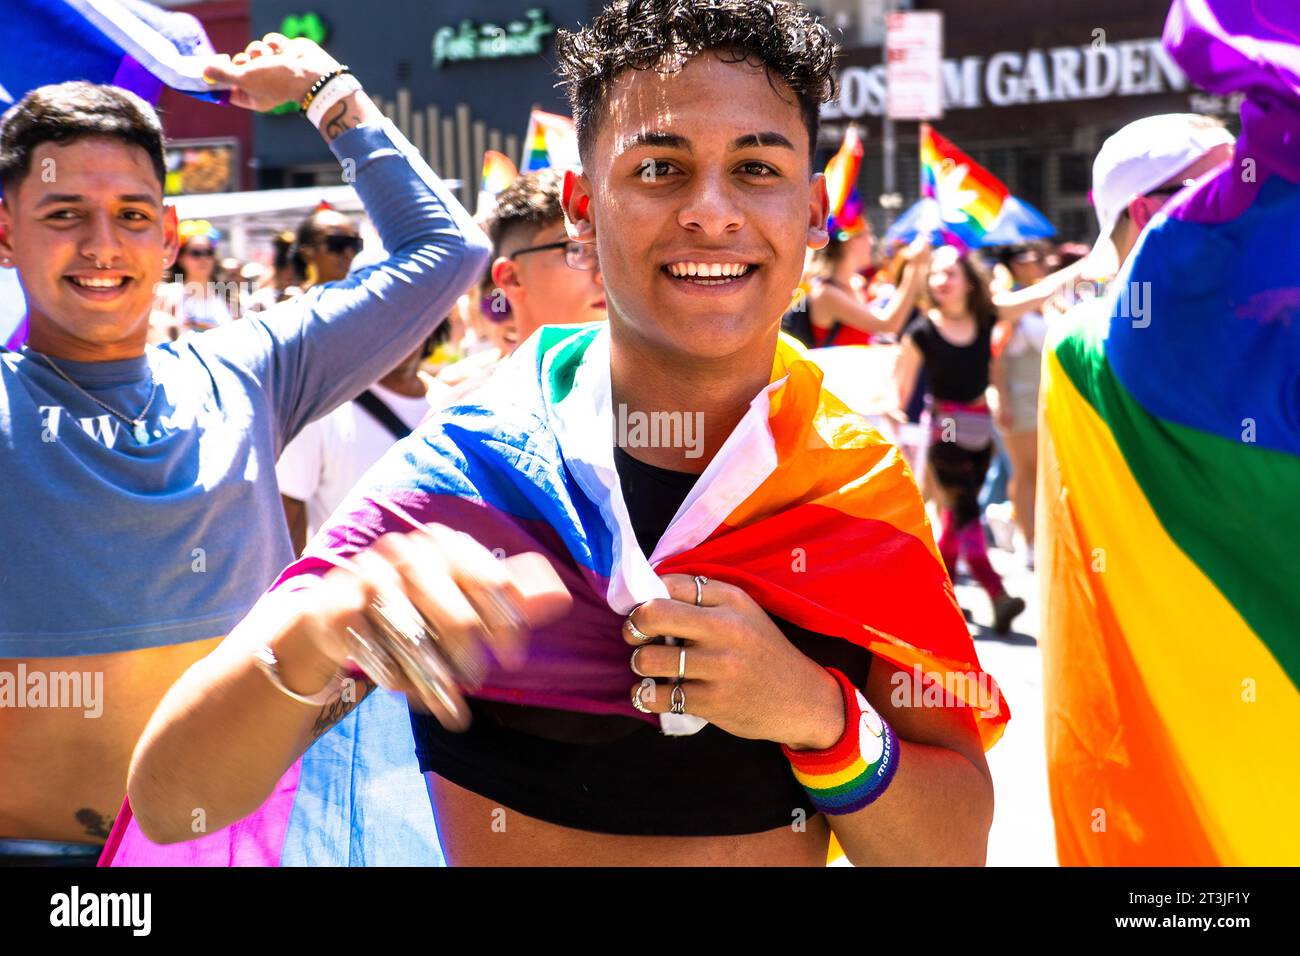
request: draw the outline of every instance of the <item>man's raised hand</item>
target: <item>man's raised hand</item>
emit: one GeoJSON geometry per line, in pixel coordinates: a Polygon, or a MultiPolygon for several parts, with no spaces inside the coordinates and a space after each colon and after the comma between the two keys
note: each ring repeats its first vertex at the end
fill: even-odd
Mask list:
{"type": "Polygon", "coordinates": [[[231,88],[231,104],[258,111],[268,110],[288,101],[299,102],[317,80],[339,68],[338,61],[313,41],[305,38],[290,39],[278,33],[269,33],[263,39],[250,42],[242,53],[214,57],[205,70],[204,77],[210,82],[231,88]]]}

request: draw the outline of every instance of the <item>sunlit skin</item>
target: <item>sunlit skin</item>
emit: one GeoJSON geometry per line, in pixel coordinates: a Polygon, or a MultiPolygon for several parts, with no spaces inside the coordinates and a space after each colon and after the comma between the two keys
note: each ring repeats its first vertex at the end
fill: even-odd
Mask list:
{"type": "Polygon", "coordinates": [[[613,83],[583,174],[574,178],[567,208],[571,238],[597,244],[606,290],[611,329],[613,398],[630,410],[703,412],[704,455],[687,459],[684,448],[638,449],[638,456],[653,464],[685,471],[701,471],[768,380],[781,315],[799,282],[806,249],[825,246],[828,202],[823,177],[811,173],[808,134],[793,92],[757,64],[725,61],[714,53],[694,57],[675,73],[628,70],[613,83]],[[673,262],[696,261],[749,263],[749,274],[726,286],[704,287],[671,277],[664,266],[673,262]],[[727,90],[725,110],[718,102],[719,89],[727,90]],[[617,228],[601,230],[601,221],[617,222],[617,228]],[[678,405],[688,395],[691,408],[678,405]]]}
{"type": "MultiPolygon", "coordinates": [[[[178,242],[174,211],[163,206],[162,185],[144,149],[107,138],[89,137],[64,145],[46,142],[35,149],[29,174],[0,201],[0,256],[17,268],[30,313],[29,347],[55,357],[80,361],[113,361],[143,355],[155,286],[176,255],[178,242]],[[126,278],[121,288],[107,291],[79,289],[71,280],[84,276],[126,278]]],[[[80,711],[49,708],[13,710],[0,725],[0,835],[102,843],[103,834],[77,817],[111,820],[118,810],[128,756],[154,705],[176,676],[215,645],[214,640],[91,657],[0,660],[0,671],[17,673],[19,663],[50,673],[85,671],[102,674],[106,690],[102,717],[88,721],[80,711]]]]}
{"type": "Polygon", "coordinates": [[[43,143],[33,150],[31,172],[0,201],[0,259],[8,258],[17,269],[29,308],[29,347],[58,358],[100,362],[132,358],[144,354],[150,310],[156,285],[175,258],[178,246],[175,211],[163,204],[162,185],[144,149],[111,139],[88,137],[67,144],[43,143]],[[75,285],[78,278],[123,278],[118,289],[90,290],[75,285]]]}
{"type": "Polygon", "coordinates": [[[604,286],[599,270],[574,269],[566,264],[565,251],[561,248],[533,251],[514,257],[518,250],[565,240],[567,236],[565,224],[561,221],[534,231],[524,231],[518,236],[511,235],[492,266],[492,280],[508,300],[513,321],[511,346],[526,339],[544,324],[575,324],[606,319],[604,286]]]}

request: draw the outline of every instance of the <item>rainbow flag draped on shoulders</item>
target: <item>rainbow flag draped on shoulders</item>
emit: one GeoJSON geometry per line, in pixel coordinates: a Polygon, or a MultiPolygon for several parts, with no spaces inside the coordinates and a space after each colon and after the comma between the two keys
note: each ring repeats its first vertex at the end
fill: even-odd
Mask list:
{"type": "MultiPolygon", "coordinates": [[[[995,683],[983,672],[933,537],[914,481],[897,449],[822,386],[822,373],[793,340],[781,338],[770,381],[700,478],[648,559],[636,542],[614,463],[615,420],[610,391],[608,323],[543,328],[516,351],[468,403],[448,409],[395,448],[377,464],[276,586],[325,572],[387,532],[410,530],[417,521],[446,524],[507,555],[534,550],[547,555],[575,599],[569,616],[532,634],[527,666],[519,671],[491,670],[477,696],[507,702],[659,721],[665,733],[693,733],[704,723],[689,715],[642,715],[631,706],[628,652],[620,634],[623,617],[642,601],[668,596],[659,573],[701,574],[743,587],[766,611],[810,630],[854,642],[909,673],[915,668],[974,708],[985,747],[999,739],[1010,713],[995,683]]],[[[240,824],[239,842],[256,844],[265,859],[282,859],[286,813],[298,815],[306,774],[291,771],[266,807],[240,824]]],[[[331,808],[313,793],[311,811],[346,818],[352,807],[331,808]]],[[[129,841],[139,862],[155,852],[138,833],[129,841]]],[[[337,731],[330,732],[303,759],[303,767],[337,731]]],[[[367,828],[385,826],[379,813],[366,815],[367,828]]],[[[407,753],[411,750],[409,724],[401,714],[407,753]]]]}
{"type": "Polygon", "coordinates": [[[1216,93],[1246,92],[1234,160],[1178,195],[1148,227],[1106,298],[1084,304],[1049,341],[1045,358],[1039,502],[1039,556],[1045,613],[1044,654],[1049,776],[1060,863],[1068,865],[1263,865],[1300,863],[1300,735],[1300,592],[1295,579],[1300,475],[1300,80],[1300,9],[1290,0],[1174,0],[1163,41],[1193,82],[1216,93]]]}

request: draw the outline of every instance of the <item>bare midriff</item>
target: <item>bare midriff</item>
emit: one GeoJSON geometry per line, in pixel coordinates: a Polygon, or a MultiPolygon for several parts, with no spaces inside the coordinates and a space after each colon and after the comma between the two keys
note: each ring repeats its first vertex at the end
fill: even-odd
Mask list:
{"type": "Polygon", "coordinates": [[[189,666],[210,652],[222,639],[218,637],[184,644],[108,654],[58,658],[0,659],[0,670],[17,676],[22,663],[31,686],[33,673],[44,672],[47,686],[54,686],[49,675],[102,675],[99,716],[88,716],[86,706],[54,707],[48,699],[44,706],[0,706],[0,837],[103,844],[123,801],[130,758],[145,725],[166,691],[189,666]]]}
{"type": "Polygon", "coordinates": [[[790,826],[751,834],[719,836],[628,836],[597,833],[560,826],[521,814],[429,772],[425,775],[435,813],[442,848],[448,864],[454,866],[802,866],[825,867],[830,834],[825,819],[817,814],[800,827],[794,820],[790,826]]]}

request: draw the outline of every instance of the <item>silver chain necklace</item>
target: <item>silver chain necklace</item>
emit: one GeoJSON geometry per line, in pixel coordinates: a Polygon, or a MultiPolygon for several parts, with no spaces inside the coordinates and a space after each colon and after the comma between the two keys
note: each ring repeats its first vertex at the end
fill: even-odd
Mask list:
{"type": "Polygon", "coordinates": [[[39,352],[33,352],[42,358],[57,374],[93,402],[132,428],[133,436],[138,445],[148,444],[148,434],[145,425],[146,416],[154,401],[158,388],[158,383],[154,380],[150,371],[152,387],[148,401],[137,417],[131,418],[123,414],[89,393],[70,377],[49,357],[39,352]]]}

